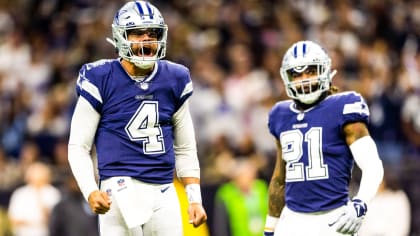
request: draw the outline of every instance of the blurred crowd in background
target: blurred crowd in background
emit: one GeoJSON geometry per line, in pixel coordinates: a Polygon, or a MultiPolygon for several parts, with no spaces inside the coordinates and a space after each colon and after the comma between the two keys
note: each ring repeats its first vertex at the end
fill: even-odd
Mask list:
{"type": "MultiPolygon", "coordinates": [[[[221,185],[234,180],[242,173],[256,173],[251,178],[268,181],[271,176],[275,155],[275,143],[267,128],[268,111],[276,101],[287,99],[279,73],[283,52],[296,41],[306,39],[320,43],[328,51],[337,73],[332,82],[343,91],[355,90],[363,95],[370,106],[371,118],[370,131],[376,142],[394,190],[406,193],[409,200],[408,208],[412,216],[390,223],[396,225],[406,223],[411,233],[405,235],[420,235],[420,107],[420,0],[342,0],[338,1],[314,0],[152,0],[162,13],[169,28],[168,33],[167,59],[186,65],[190,69],[194,86],[194,94],[190,103],[195,126],[202,172],[203,200],[209,215],[209,227],[213,228],[215,194],[221,185]],[[243,160],[250,161],[252,165],[239,165],[243,160]]],[[[8,210],[13,192],[28,182],[24,175],[35,161],[46,164],[51,169],[49,184],[58,190],[63,197],[68,189],[67,139],[72,111],[76,97],[75,87],[78,71],[82,64],[100,59],[117,57],[114,48],[104,39],[111,36],[111,24],[115,13],[126,1],[118,0],[0,0],[0,208],[4,216],[0,222],[0,234],[8,235],[5,220],[13,221],[8,210]]],[[[247,190],[247,181],[241,188],[247,190]]]]}

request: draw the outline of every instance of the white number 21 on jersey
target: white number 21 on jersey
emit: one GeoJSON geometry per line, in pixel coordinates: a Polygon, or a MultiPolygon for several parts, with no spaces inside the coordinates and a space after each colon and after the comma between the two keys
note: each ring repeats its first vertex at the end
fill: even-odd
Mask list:
{"type": "Polygon", "coordinates": [[[159,122],[158,102],[154,101],[143,101],[127,125],[126,124],[125,130],[129,137],[133,141],[143,141],[143,152],[146,154],[157,154],[165,152],[165,148],[164,141],[162,137],[162,131],[159,122]]]}
{"type": "Polygon", "coordinates": [[[328,179],[328,165],[324,164],[324,159],[322,151],[322,128],[318,127],[313,127],[304,134],[299,130],[293,130],[281,133],[280,137],[282,148],[282,158],[287,162],[286,167],[286,182],[292,182],[309,180],[328,179]],[[303,162],[300,161],[303,156],[303,143],[307,142],[307,148],[308,166],[305,167],[303,162]]]}

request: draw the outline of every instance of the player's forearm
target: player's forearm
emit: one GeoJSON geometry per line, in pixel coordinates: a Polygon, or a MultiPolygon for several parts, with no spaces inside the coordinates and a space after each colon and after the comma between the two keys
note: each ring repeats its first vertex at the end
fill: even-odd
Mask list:
{"type": "Polygon", "coordinates": [[[72,119],[70,133],[68,151],[68,160],[74,176],[85,199],[88,200],[90,193],[98,189],[98,187],[95,179],[93,163],[91,157],[90,152],[100,116],[87,101],[84,97],[79,97],[72,119]]]}
{"type": "Polygon", "coordinates": [[[384,172],[382,162],[379,157],[376,145],[373,140],[370,136],[366,136],[359,139],[350,145],[350,149],[356,163],[362,171],[362,175],[359,190],[356,197],[368,203],[372,200],[376,193],[382,180],[384,172]]]}
{"type": "Polygon", "coordinates": [[[177,175],[185,187],[185,189],[189,203],[202,203],[200,184],[200,168],[197,153],[194,129],[192,119],[189,110],[188,102],[187,100],[173,116],[174,130],[174,134],[175,138],[174,142],[175,160],[177,175]]]}
{"type": "MultiPolygon", "coordinates": [[[[284,182],[275,170],[269,185],[268,215],[266,216],[266,220],[264,228],[264,235],[273,235],[278,222],[282,210],[285,204],[284,195],[284,182]]],[[[280,166],[276,166],[277,169],[280,166]]]]}
{"type": "Polygon", "coordinates": [[[268,214],[271,216],[275,217],[279,217],[283,208],[285,204],[284,191],[284,185],[280,184],[281,182],[276,177],[271,180],[269,187],[269,191],[268,210],[268,214]]]}
{"type": "Polygon", "coordinates": [[[275,217],[279,217],[283,208],[285,204],[285,163],[282,158],[282,148],[279,140],[276,140],[277,152],[277,156],[275,166],[271,180],[269,184],[269,188],[268,215],[275,217]]]}
{"type": "Polygon", "coordinates": [[[200,176],[200,169],[199,162],[195,145],[195,141],[193,136],[189,136],[190,141],[184,140],[178,140],[174,146],[175,154],[175,164],[176,170],[178,177],[187,179],[191,178],[199,180],[200,176]]]}
{"type": "Polygon", "coordinates": [[[174,148],[176,161],[175,163],[178,177],[191,177],[200,178],[200,170],[197,152],[193,122],[190,114],[188,104],[188,100],[181,107],[174,115],[173,119],[174,127],[174,148]]]}
{"type": "Polygon", "coordinates": [[[93,163],[91,158],[89,152],[85,150],[81,147],[76,145],[69,145],[68,150],[68,161],[74,176],[82,193],[84,197],[87,201],[90,194],[94,191],[99,190],[95,179],[93,163]]]}

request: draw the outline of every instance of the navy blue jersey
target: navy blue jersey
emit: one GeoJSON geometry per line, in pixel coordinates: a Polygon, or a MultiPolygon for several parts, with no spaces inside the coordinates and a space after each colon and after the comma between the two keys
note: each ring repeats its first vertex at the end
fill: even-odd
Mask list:
{"type": "Polygon", "coordinates": [[[268,124],[271,134],[280,140],[282,148],[282,157],[286,165],[286,178],[285,197],[286,205],[291,209],[298,212],[315,212],[333,209],[346,204],[349,198],[348,188],[354,161],[350,150],[345,141],[343,126],[348,123],[357,122],[363,122],[367,124],[369,116],[369,110],[364,100],[359,94],[352,92],[346,92],[329,96],[317,105],[303,112],[296,109],[294,102],[290,100],[279,102],[270,111],[268,124]]]}
{"type": "Polygon", "coordinates": [[[131,79],[121,65],[118,58],[113,60],[102,60],[83,65],[80,71],[79,78],[76,86],[78,95],[84,97],[101,116],[96,132],[95,143],[97,153],[99,174],[101,180],[114,176],[130,176],[143,182],[163,184],[172,182],[174,171],[175,157],[173,147],[174,134],[173,130],[172,117],[192,93],[192,85],[189,70],[184,66],[163,60],[156,63],[157,69],[141,82],[131,79]]]}

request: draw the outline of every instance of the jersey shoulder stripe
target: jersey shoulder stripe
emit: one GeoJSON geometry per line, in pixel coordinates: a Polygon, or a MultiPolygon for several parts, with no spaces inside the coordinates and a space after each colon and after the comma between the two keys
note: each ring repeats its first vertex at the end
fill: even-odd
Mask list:
{"type": "Polygon", "coordinates": [[[335,94],[330,96],[334,101],[335,103],[339,103],[343,104],[343,109],[342,113],[343,115],[352,113],[363,114],[369,116],[369,110],[367,105],[364,99],[359,93],[352,91],[347,91],[349,92],[344,92],[335,94]]]}
{"type": "Polygon", "coordinates": [[[359,93],[352,91],[348,91],[350,92],[345,92],[339,93],[329,96],[326,100],[322,105],[334,107],[334,109],[338,111],[337,115],[341,114],[344,123],[360,121],[368,123],[370,114],[368,106],[363,97],[359,93]]]}
{"type": "Polygon", "coordinates": [[[179,100],[177,103],[178,108],[192,95],[193,91],[193,82],[192,82],[189,69],[185,66],[171,61],[165,60],[161,60],[159,65],[161,69],[161,73],[167,74],[166,78],[171,84],[174,89],[175,95],[179,100]]]}
{"type": "Polygon", "coordinates": [[[95,99],[102,104],[103,100],[100,91],[98,87],[98,80],[104,77],[111,72],[112,63],[120,63],[115,59],[103,59],[94,62],[88,63],[83,65],[79,72],[79,74],[76,86],[78,94],[82,93],[83,91],[87,93],[95,99]]]}

